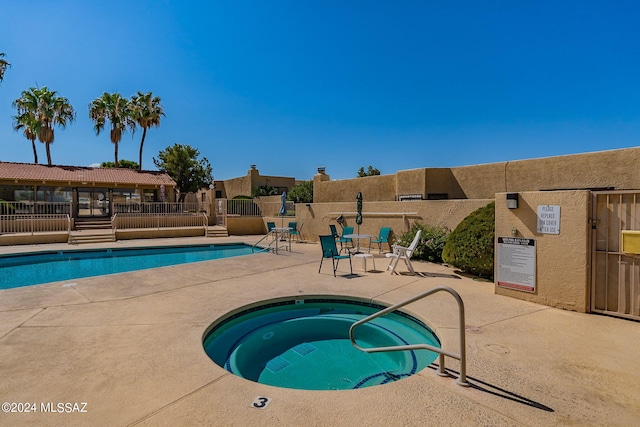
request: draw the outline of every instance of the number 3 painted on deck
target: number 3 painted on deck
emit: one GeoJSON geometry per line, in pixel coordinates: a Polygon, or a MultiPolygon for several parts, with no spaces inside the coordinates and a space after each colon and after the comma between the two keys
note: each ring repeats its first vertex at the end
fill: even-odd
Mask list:
{"type": "Polygon", "coordinates": [[[257,396],[254,400],[252,404],[253,407],[259,409],[265,409],[268,404],[270,403],[270,398],[261,396],[257,396]]]}

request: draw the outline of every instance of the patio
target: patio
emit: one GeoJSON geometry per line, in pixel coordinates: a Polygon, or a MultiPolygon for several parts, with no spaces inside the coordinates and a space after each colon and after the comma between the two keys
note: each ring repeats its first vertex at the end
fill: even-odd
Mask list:
{"type": "MultiPolygon", "coordinates": [[[[487,425],[635,425],[640,417],[638,355],[640,351],[640,323],[591,314],[570,312],[494,294],[494,284],[465,277],[442,265],[414,262],[418,276],[363,272],[354,264],[357,277],[347,279],[342,264],[335,279],[329,268],[318,275],[320,244],[295,243],[291,252],[240,257],[0,291],[0,390],[4,402],[37,403],[37,413],[0,413],[0,425],[291,425],[487,425]],[[393,304],[436,286],[450,286],[459,292],[465,302],[469,388],[457,386],[453,378],[440,378],[431,368],[395,383],[358,390],[340,391],[310,391],[277,388],[242,380],[214,364],[202,349],[203,333],[212,322],[233,308],[276,297],[311,295],[348,295],[393,304]],[[86,403],[85,413],[41,413],[41,403],[59,403],[86,403]],[[272,399],[262,411],[250,406],[258,395],[272,399]]],[[[408,306],[406,310],[430,324],[443,342],[443,347],[457,351],[457,312],[454,300],[447,294],[438,294],[408,306]]],[[[108,244],[86,244],[82,248],[212,243],[204,237],[121,241],[108,244]]],[[[0,247],[0,253],[68,248],[67,244],[0,247]]],[[[254,243],[260,236],[235,236],[215,240],[254,243]]],[[[458,362],[447,357],[447,368],[458,371],[458,362]]],[[[378,259],[382,271],[386,260],[378,259]]]]}

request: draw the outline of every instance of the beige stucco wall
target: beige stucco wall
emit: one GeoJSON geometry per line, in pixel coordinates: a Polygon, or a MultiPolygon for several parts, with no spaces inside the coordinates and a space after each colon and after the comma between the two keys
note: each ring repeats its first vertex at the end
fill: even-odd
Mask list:
{"type": "Polygon", "coordinates": [[[574,155],[509,162],[506,168],[507,191],[523,191],[561,189],[600,188],[631,189],[640,188],[640,170],[634,166],[640,163],[640,148],[631,148],[629,149],[615,150],[574,155]]]}
{"type": "Polygon", "coordinates": [[[426,189],[424,197],[426,200],[429,196],[429,194],[447,194],[448,199],[462,199],[467,198],[464,192],[457,181],[453,173],[451,168],[429,168],[425,170],[426,180],[426,189]]]}
{"type": "MultiPolygon", "coordinates": [[[[282,202],[282,195],[274,195],[272,196],[263,196],[254,198],[254,202],[259,206],[263,216],[267,217],[271,216],[275,216],[279,214],[282,202]]],[[[293,206],[293,202],[288,202],[287,204],[289,208],[289,206],[293,206]]]]}
{"type": "Polygon", "coordinates": [[[158,238],[192,237],[193,237],[206,235],[203,227],[182,227],[180,228],[172,228],[138,229],[124,229],[116,231],[116,240],[158,238]]]}
{"type": "Polygon", "coordinates": [[[69,232],[48,232],[46,233],[24,234],[0,234],[0,246],[21,245],[45,244],[52,243],[67,243],[69,236],[69,232]]]}
{"type": "Polygon", "coordinates": [[[297,184],[294,177],[266,176],[261,175],[255,165],[252,165],[245,176],[221,181],[216,181],[216,190],[221,191],[222,197],[231,199],[237,196],[250,196],[254,187],[266,185],[276,187],[290,189],[297,184]]]}
{"type": "Polygon", "coordinates": [[[263,219],[262,217],[251,217],[229,216],[227,218],[227,230],[229,235],[251,235],[264,234],[266,231],[263,219]]]}
{"type": "Polygon", "coordinates": [[[590,243],[589,213],[590,209],[590,191],[524,192],[519,193],[519,208],[510,210],[506,206],[506,193],[496,194],[496,283],[495,292],[499,294],[551,306],[582,312],[589,311],[590,243]],[[536,293],[531,293],[497,287],[498,246],[497,237],[511,237],[513,229],[517,230],[517,237],[536,239],[536,293]],[[537,210],[539,205],[560,205],[560,235],[537,233],[537,210]]]}
{"type": "Polygon", "coordinates": [[[235,178],[224,181],[224,194],[223,194],[226,198],[231,199],[239,195],[244,196],[251,196],[251,183],[249,177],[244,177],[235,178]]]}
{"type": "Polygon", "coordinates": [[[406,195],[420,195],[424,198],[426,198],[426,184],[427,180],[425,167],[424,168],[400,171],[395,174],[396,178],[396,184],[395,193],[386,195],[385,200],[398,200],[397,196],[406,195]]]}
{"type": "Polygon", "coordinates": [[[496,193],[500,192],[575,189],[635,189],[640,188],[640,170],[632,165],[640,164],[640,146],[617,150],[505,162],[452,168],[426,168],[398,171],[396,174],[335,181],[330,181],[330,171],[319,179],[319,175],[314,176],[314,201],[319,203],[348,201],[356,192],[362,191],[368,201],[398,200],[398,196],[410,194],[419,194],[426,199],[430,193],[447,193],[449,199],[465,198],[470,199],[482,199],[493,198],[496,193]]]}
{"type": "MultiPolygon", "coordinates": [[[[489,203],[489,198],[480,200],[446,200],[399,202],[363,202],[363,222],[360,228],[360,234],[378,235],[380,228],[389,225],[392,229],[392,238],[408,230],[412,223],[416,221],[430,225],[441,225],[452,229],[471,212],[489,203]]],[[[299,226],[303,224],[303,236],[306,241],[319,241],[318,236],[329,234],[329,224],[337,224],[335,220],[338,215],[342,214],[345,219],[345,225],[357,227],[355,220],[356,205],[354,196],[353,201],[338,203],[313,203],[308,207],[304,204],[296,204],[296,216],[299,226]]],[[[337,225],[338,230],[342,229],[337,225]]]]}
{"type": "MultiPolygon", "coordinates": [[[[495,163],[491,164],[452,168],[452,174],[460,189],[465,198],[473,199],[474,198],[493,198],[496,193],[509,190],[505,187],[505,163],[495,163]]],[[[535,177],[530,178],[535,180],[535,177]]]]}
{"type": "Polygon", "coordinates": [[[396,175],[380,175],[374,176],[335,181],[323,181],[314,177],[314,202],[318,203],[335,202],[347,202],[353,200],[358,192],[362,192],[363,196],[363,201],[394,201],[396,190],[396,175]]]}

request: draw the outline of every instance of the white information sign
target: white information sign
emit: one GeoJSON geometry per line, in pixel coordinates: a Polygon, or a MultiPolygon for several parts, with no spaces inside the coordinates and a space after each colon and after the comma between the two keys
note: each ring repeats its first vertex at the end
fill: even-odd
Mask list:
{"type": "Polygon", "coordinates": [[[544,234],[560,234],[560,205],[539,205],[537,213],[537,232],[544,234]]]}
{"type": "Polygon", "coordinates": [[[497,282],[499,287],[507,288],[529,292],[535,292],[536,288],[536,248],[534,239],[503,237],[498,237],[498,255],[497,282]]]}

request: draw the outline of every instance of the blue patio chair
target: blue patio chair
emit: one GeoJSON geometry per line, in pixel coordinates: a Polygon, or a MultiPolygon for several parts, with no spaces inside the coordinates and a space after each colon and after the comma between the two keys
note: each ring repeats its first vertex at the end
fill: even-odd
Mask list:
{"type": "Polygon", "coordinates": [[[322,257],[319,268],[318,273],[321,271],[322,263],[325,258],[331,258],[332,260],[333,272],[335,278],[338,265],[340,259],[349,259],[350,265],[350,274],[353,274],[351,259],[351,255],[340,255],[337,249],[336,241],[332,235],[327,235],[323,236],[319,236],[322,249],[322,257]]]}
{"type": "Polygon", "coordinates": [[[267,234],[272,234],[272,238],[275,239],[276,235],[275,233],[272,233],[272,229],[276,227],[275,222],[267,222],[267,234]]]}
{"type": "Polygon", "coordinates": [[[389,246],[389,237],[391,229],[390,227],[382,227],[379,232],[379,235],[375,238],[371,238],[369,244],[369,252],[371,251],[371,247],[372,243],[376,243],[378,245],[379,249],[379,253],[382,253],[382,243],[387,243],[389,246]]]}
{"type": "Polygon", "coordinates": [[[288,222],[288,227],[292,229],[289,232],[292,238],[295,236],[297,238],[298,242],[300,242],[302,238],[302,229],[304,225],[304,223],[300,225],[300,228],[297,227],[297,222],[288,222]]]}
{"type": "Polygon", "coordinates": [[[334,237],[335,241],[336,240],[340,239],[340,237],[339,233],[338,233],[335,225],[333,224],[331,224],[329,225],[331,233],[334,237]]]}
{"type": "Polygon", "coordinates": [[[353,243],[352,238],[347,238],[343,236],[347,235],[355,233],[354,232],[354,227],[350,226],[345,226],[342,231],[342,235],[337,242],[339,242],[341,246],[340,253],[346,248],[348,252],[348,248],[347,245],[350,244],[352,249],[353,247],[353,243]]]}

